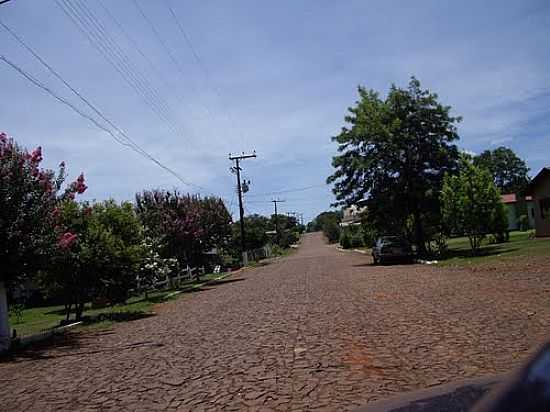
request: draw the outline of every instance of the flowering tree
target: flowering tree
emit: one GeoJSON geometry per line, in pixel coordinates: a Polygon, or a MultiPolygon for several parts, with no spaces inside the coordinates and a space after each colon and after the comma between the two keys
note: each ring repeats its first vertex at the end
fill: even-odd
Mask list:
{"type": "Polygon", "coordinates": [[[204,253],[214,248],[224,246],[231,234],[231,217],[221,199],[213,197],[202,198],[198,196],[182,195],[176,191],[171,192],[158,190],[146,191],[136,194],[136,210],[149,236],[157,240],[160,245],[159,252],[162,258],[176,257],[180,263],[180,266],[190,265],[195,266],[203,263],[204,253]]]}
{"type": "MultiPolygon", "coordinates": [[[[5,289],[6,285],[25,276],[30,276],[38,270],[47,267],[52,245],[56,243],[54,227],[56,222],[56,208],[61,198],[74,198],[75,194],[85,191],[84,178],[82,174],[77,181],[68,186],[63,193],[61,189],[65,180],[65,164],[61,163],[57,172],[40,168],[40,164],[43,159],[41,147],[29,152],[22,148],[4,133],[0,133],[0,258],[2,262],[2,269],[0,273],[0,351],[8,346],[10,333],[7,314],[7,305],[5,289]]],[[[63,242],[71,242],[70,234],[63,234],[63,242]]]]}

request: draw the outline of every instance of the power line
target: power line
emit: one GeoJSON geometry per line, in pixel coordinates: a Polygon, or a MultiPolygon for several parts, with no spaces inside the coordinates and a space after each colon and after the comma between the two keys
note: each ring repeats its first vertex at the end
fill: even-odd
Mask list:
{"type": "MultiPolygon", "coordinates": [[[[170,48],[164,40],[157,29],[154,23],[147,15],[139,4],[138,0],[132,0],[133,3],[138,12],[148,25],[153,33],[157,41],[165,51],[169,57],[170,60],[173,64],[183,80],[186,80],[186,76],[184,71],[180,63],[176,58],[170,48]]],[[[210,118],[213,122],[214,117],[208,106],[199,101],[199,104],[210,118]]],[[[191,81],[191,86],[197,93],[197,88],[191,81]]]]}
{"type": "MultiPolygon", "coordinates": [[[[101,44],[109,53],[117,59],[122,66],[124,71],[133,78],[135,83],[143,93],[144,96],[160,114],[161,118],[171,126],[176,134],[186,135],[172,119],[174,111],[166,100],[161,95],[144,73],[142,73],[112,36],[110,36],[103,25],[92,11],[84,3],[79,0],[74,0],[73,12],[83,20],[86,18],[89,24],[87,26],[88,30],[95,30],[95,33],[101,44]]],[[[62,0],[66,3],[70,4],[70,0],[62,0]]]]}
{"type": "MultiPolygon", "coordinates": [[[[121,143],[120,139],[109,129],[101,124],[95,119],[82,111],[70,102],[57,94],[52,90],[37,79],[25,71],[20,67],[4,56],[0,54],[0,59],[26,79],[38,87],[46,92],[58,101],[70,108],[79,115],[89,121],[101,130],[107,133],[118,142],[121,143]]],[[[186,185],[204,189],[201,187],[186,181],[176,172],[163,164],[133,142],[132,146],[126,145],[139,154],[147,158],[172,175],[186,185]]],[[[123,135],[131,141],[126,134],[123,135]]]]}
{"type": "Polygon", "coordinates": [[[109,38],[105,31],[94,22],[93,17],[87,16],[83,16],[83,12],[67,0],[55,0],[56,4],[73,23],[82,34],[87,38],[90,43],[109,64],[119,73],[122,78],[128,85],[132,89],[138,94],[149,108],[168,128],[168,129],[176,134],[182,134],[170,119],[169,110],[164,102],[158,103],[158,94],[146,79],[139,75],[138,70],[132,66],[128,57],[124,53],[115,41],[109,38]]]}
{"type": "MultiPolygon", "coordinates": [[[[30,53],[59,80],[76,95],[89,107],[99,116],[105,121],[118,131],[119,133],[123,134],[120,130],[105,117],[91,102],[84,98],[82,94],[75,89],[51,66],[33,49],[14,31],[1,20],[0,21],[0,25],[21,45],[30,53]]],[[[114,139],[121,144],[129,146],[129,145],[121,140],[117,137],[114,139]]]]}
{"type": "Polygon", "coordinates": [[[255,194],[251,194],[247,196],[249,197],[255,197],[268,196],[286,193],[299,192],[314,189],[314,188],[327,187],[324,183],[323,185],[314,185],[298,188],[288,189],[270,192],[255,194]]]}
{"type": "MultiPolygon", "coordinates": [[[[161,81],[168,89],[174,91],[170,84],[166,80],[166,76],[164,76],[159,68],[147,54],[143,50],[139,45],[128,32],[121,23],[109,9],[104,3],[103,0],[99,0],[99,4],[105,13],[117,27],[126,39],[130,42],[132,46],[141,56],[147,63],[152,70],[157,76],[161,81]]],[[[190,106],[188,102],[186,102],[183,95],[178,97],[178,101],[186,106],[190,106]]]]}
{"type": "MultiPolygon", "coordinates": [[[[185,42],[191,51],[195,61],[202,71],[210,87],[216,94],[220,102],[223,106],[223,100],[220,89],[217,85],[213,84],[212,78],[209,71],[207,65],[203,61],[193,44],[190,37],[186,31],[181,21],[178,17],[174,10],[171,6],[169,0],[165,0],[165,4],[173,18],[185,42]]],[[[235,131],[236,129],[236,123],[231,115],[230,111],[223,111],[228,121],[232,126],[235,131]]]]}

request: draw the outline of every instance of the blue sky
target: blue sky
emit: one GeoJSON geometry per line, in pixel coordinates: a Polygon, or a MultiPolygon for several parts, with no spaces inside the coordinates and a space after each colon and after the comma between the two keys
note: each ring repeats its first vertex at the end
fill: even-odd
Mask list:
{"type": "MultiPolygon", "coordinates": [[[[246,211],[268,214],[272,209],[270,192],[312,186],[310,190],[280,194],[286,201],[280,211],[299,211],[308,219],[328,208],[333,198],[324,181],[331,172],[330,160],[337,147],[329,139],[342,127],[346,108],[356,100],[356,86],[363,85],[385,93],[393,82],[404,87],[413,74],[464,119],[459,128],[462,149],[477,152],[502,145],[511,147],[528,162],[533,174],[550,162],[550,4],[546,1],[312,1],[216,1],[136,0],[159,34],[161,43],[132,0],[15,0],[0,6],[0,18],[140,146],[191,182],[225,198],[235,214],[234,176],[230,174],[227,153],[256,150],[259,158],[244,162],[244,176],[252,181],[246,211]],[[125,68],[131,67],[134,81],[147,98],[134,91],[61,10],[59,4],[95,17],[100,26],[124,53],[125,68]],[[202,63],[198,63],[165,4],[172,6],[202,63]],[[114,16],[132,40],[128,40],[107,13],[114,16]]],[[[66,160],[71,177],[83,171],[88,179],[88,199],[132,199],[137,190],[156,187],[195,191],[147,160],[123,146],[0,62],[0,127],[26,147],[43,146],[47,167],[66,160]]],[[[0,27],[0,53],[81,108],[88,109],[0,27]]]]}

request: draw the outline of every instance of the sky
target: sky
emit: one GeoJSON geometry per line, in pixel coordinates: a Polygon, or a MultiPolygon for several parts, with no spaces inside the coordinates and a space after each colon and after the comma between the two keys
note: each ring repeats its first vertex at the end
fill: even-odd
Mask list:
{"type": "MultiPolygon", "coordinates": [[[[405,88],[412,74],[464,119],[459,128],[461,149],[476,153],[505,144],[526,160],[533,176],[550,161],[550,2],[544,0],[500,1],[344,1],[282,0],[275,2],[203,0],[199,1],[157,0],[13,0],[0,6],[0,19],[124,134],[191,185],[187,185],[155,163],[115,141],[113,137],[21,76],[18,72],[0,60],[0,128],[28,148],[42,146],[45,166],[54,168],[65,160],[70,179],[84,171],[89,188],[84,198],[131,200],[139,190],[158,188],[221,196],[236,218],[238,214],[234,177],[227,154],[257,151],[257,158],[243,161],[243,177],[251,182],[245,201],[246,213],[272,214],[272,198],[287,200],[279,206],[280,212],[300,212],[307,221],[328,208],[334,199],[325,181],[332,172],[331,159],[336,153],[336,144],[330,140],[343,127],[347,108],[355,103],[359,84],[386,94],[392,83],[405,88]]],[[[66,101],[104,125],[98,116],[0,26],[0,54],[66,101]]]]}

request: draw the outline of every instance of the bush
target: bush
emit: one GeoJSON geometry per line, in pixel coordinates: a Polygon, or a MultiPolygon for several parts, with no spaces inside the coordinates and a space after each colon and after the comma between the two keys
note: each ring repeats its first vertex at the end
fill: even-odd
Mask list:
{"type": "Polygon", "coordinates": [[[355,248],[359,248],[364,246],[363,235],[360,233],[351,237],[351,247],[355,248]]]}
{"type": "Polygon", "coordinates": [[[530,229],[529,219],[527,215],[526,214],[522,214],[519,218],[519,222],[520,230],[522,231],[526,231],[530,229]]]}
{"type": "Polygon", "coordinates": [[[272,255],[275,256],[282,256],[284,253],[284,249],[276,244],[272,246],[272,255]]]}
{"type": "Polygon", "coordinates": [[[340,244],[343,249],[349,249],[353,246],[352,245],[350,237],[346,231],[344,231],[341,236],[340,240],[340,244]]]}
{"type": "Polygon", "coordinates": [[[340,228],[337,222],[328,221],[330,222],[326,222],[323,226],[323,232],[327,238],[330,243],[334,243],[338,241],[340,238],[340,228]]]}

